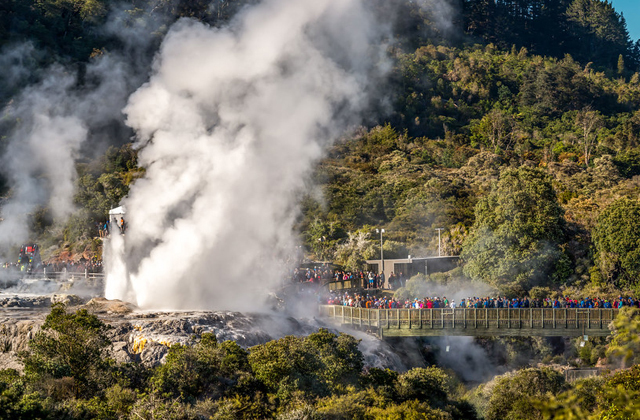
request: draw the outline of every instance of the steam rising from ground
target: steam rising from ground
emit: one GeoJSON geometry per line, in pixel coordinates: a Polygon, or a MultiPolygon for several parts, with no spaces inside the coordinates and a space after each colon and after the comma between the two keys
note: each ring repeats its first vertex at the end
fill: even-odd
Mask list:
{"type": "MultiPolygon", "coordinates": [[[[8,137],[8,145],[0,166],[12,189],[12,195],[2,207],[2,221],[0,225],[0,249],[5,250],[10,246],[29,239],[28,215],[40,206],[48,206],[54,219],[64,221],[75,209],[73,205],[74,184],[76,176],[75,161],[82,145],[88,138],[91,128],[101,126],[117,118],[128,94],[126,73],[124,63],[112,56],[102,56],[87,67],[86,78],[95,82],[91,89],[77,89],[76,74],[57,64],[47,69],[46,76],[37,84],[27,88],[6,107],[3,117],[7,120],[16,122],[8,137]]],[[[18,63],[10,73],[14,75],[20,75],[23,60],[14,61],[18,63]]]]}
{"type": "Polygon", "coordinates": [[[107,298],[134,299],[140,307],[171,309],[198,308],[255,309],[265,289],[284,281],[284,268],[281,263],[296,245],[291,227],[298,210],[295,202],[307,176],[327,145],[355,123],[369,102],[368,91],[388,66],[384,58],[383,31],[359,0],[268,0],[239,14],[228,28],[214,29],[192,20],[181,20],[169,31],[158,54],[152,79],[132,96],[125,111],[129,125],[137,131],[141,165],[147,168],[146,177],[135,183],[126,202],[128,226],[123,252],[112,248],[111,256],[121,255],[126,261],[111,258],[107,282],[107,298]],[[119,273],[110,267],[118,265],[127,269],[119,273]]]}
{"type": "Polygon", "coordinates": [[[7,138],[0,162],[0,170],[8,181],[12,193],[0,208],[0,257],[6,257],[7,249],[30,239],[28,217],[41,206],[49,209],[54,220],[60,226],[77,210],[73,202],[77,175],[75,165],[83,151],[95,152],[103,150],[110,144],[123,142],[122,138],[110,138],[114,130],[104,129],[114,125],[122,127],[122,109],[132,91],[139,86],[146,77],[149,61],[145,52],[154,41],[154,31],[166,22],[166,17],[149,14],[149,18],[132,20],[124,11],[113,11],[103,31],[107,35],[119,39],[122,47],[118,52],[99,54],[90,60],[83,72],[56,63],[44,69],[37,68],[44,53],[35,49],[31,43],[18,44],[0,51],[0,67],[3,71],[0,89],[3,93],[17,92],[0,115],[0,129],[7,138]],[[19,92],[20,87],[32,80],[36,81],[19,92]]]}

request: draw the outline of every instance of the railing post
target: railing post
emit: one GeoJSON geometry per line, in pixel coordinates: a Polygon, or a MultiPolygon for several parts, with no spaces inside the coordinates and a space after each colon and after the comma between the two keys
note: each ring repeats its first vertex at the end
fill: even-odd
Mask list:
{"type": "Polygon", "coordinates": [[[541,321],[542,329],[544,329],[544,306],[541,310],[541,321]]]}
{"type": "Polygon", "coordinates": [[[474,308],[474,320],[475,324],[474,328],[477,329],[477,308],[474,308]]]}
{"type": "Polygon", "coordinates": [[[522,311],[520,310],[518,311],[519,317],[518,316],[519,320],[519,329],[523,328],[522,327],[522,318],[521,320],[522,311]]]}
{"type": "Polygon", "coordinates": [[[552,310],[553,326],[554,330],[556,327],[556,308],[553,308],[552,310]]]}
{"type": "Polygon", "coordinates": [[[507,308],[508,327],[510,330],[511,326],[511,314],[510,309],[512,308],[507,308]]]}
{"type": "Polygon", "coordinates": [[[466,318],[467,309],[465,308],[463,308],[463,326],[465,330],[467,327],[466,319],[467,317],[466,318]]]}
{"type": "Polygon", "coordinates": [[[430,311],[430,317],[431,329],[435,328],[434,327],[433,322],[433,308],[431,308],[430,311]]]}
{"type": "Polygon", "coordinates": [[[499,320],[500,322],[499,313],[499,309],[496,309],[496,313],[497,327],[498,330],[500,327],[500,325],[499,320]]]}
{"type": "Polygon", "coordinates": [[[533,318],[532,313],[533,315],[532,309],[531,307],[529,312],[530,318],[530,328],[533,328],[533,318]]]}
{"type": "Polygon", "coordinates": [[[438,309],[440,310],[441,318],[441,328],[444,329],[444,312],[443,308],[438,309]]]}
{"type": "Polygon", "coordinates": [[[599,309],[600,326],[600,330],[601,329],[603,328],[602,323],[602,309],[599,309]]]}
{"type": "Polygon", "coordinates": [[[566,307],[564,313],[565,319],[565,329],[569,328],[568,327],[567,314],[567,309],[566,307]]]}
{"type": "Polygon", "coordinates": [[[485,326],[488,330],[489,326],[488,314],[488,310],[486,307],[485,310],[485,326]]]}
{"type": "Polygon", "coordinates": [[[452,311],[452,326],[454,330],[455,328],[455,308],[453,308],[452,311]]]}

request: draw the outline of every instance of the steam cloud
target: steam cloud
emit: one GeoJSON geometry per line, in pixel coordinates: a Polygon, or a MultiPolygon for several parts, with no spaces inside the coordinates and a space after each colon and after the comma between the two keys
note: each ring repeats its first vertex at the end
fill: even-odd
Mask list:
{"type": "MultiPolygon", "coordinates": [[[[77,89],[76,74],[61,66],[55,65],[47,69],[46,75],[39,83],[24,90],[4,109],[4,117],[9,120],[17,121],[9,135],[7,149],[1,160],[1,170],[9,181],[13,194],[2,207],[3,220],[0,224],[0,249],[6,250],[10,246],[28,239],[29,233],[27,218],[38,206],[48,206],[55,220],[63,221],[74,211],[73,198],[76,177],[75,162],[81,147],[90,135],[91,127],[99,127],[117,118],[128,95],[125,66],[116,58],[106,55],[88,65],[86,77],[95,80],[95,88],[86,90],[77,89]]],[[[17,76],[21,73],[21,63],[9,72],[17,76]]]]}
{"type": "Polygon", "coordinates": [[[358,122],[358,117],[367,108],[375,79],[388,68],[383,40],[387,36],[360,0],[269,0],[241,12],[228,27],[219,30],[188,19],[178,21],[169,31],[158,54],[150,81],[133,94],[125,110],[128,124],[137,131],[140,164],[148,169],[144,178],[135,182],[126,201],[128,230],[124,241],[111,241],[106,297],[135,300],[142,308],[183,309],[256,309],[264,290],[282,282],[284,271],[279,261],[296,245],[292,229],[297,210],[296,202],[306,177],[329,143],[358,122]]]}
{"type": "Polygon", "coordinates": [[[43,53],[35,49],[30,42],[3,49],[0,55],[0,66],[3,70],[3,78],[0,82],[1,92],[12,92],[31,79],[39,80],[16,94],[2,112],[0,127],[7,135],[7,145],[0,160],[0,170],[9,183],[12,194],[2,205],[0,224],[0,255],[5,256],[10,247],[28,240],[30,236],[28,218],[39,206],[49,207],[55,221],[61,224],[76,210],[73,200],[77,175],[75,165],[84,148],[89,144],[94,151],[123,140],[118,138],[110,138],[111,130],[104,130],[111,125],[123,124],[122,108],[126,105],[129,96],[144,80],[149,63],[144,52],[154,42],[154,31],[166,22],[166,17],[149,14],[149,18],[132,21],[123,10],[113,10],[103,32],[108,36],[121,39],[122,49],[116,53],[105,53],[93,58],[84,71],[82,84],[78,82],[78,71],[56,63],[43,70],[37,71],[38,60],[43,53]]]}

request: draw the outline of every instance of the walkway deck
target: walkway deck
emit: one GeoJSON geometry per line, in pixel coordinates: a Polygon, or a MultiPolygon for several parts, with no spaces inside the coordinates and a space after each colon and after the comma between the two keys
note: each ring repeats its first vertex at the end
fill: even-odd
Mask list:
{"type": "Polygon", "coordinates": [[[608,326],[617,315],[618,309],[543,308],[457,309],[368,309],[329,305],[321,305],[319,309],[321,316],[342,324],[375,333],[381,337],[440,336],[577,336],[585,335],[604,336],[611,334],[608,326]]]}

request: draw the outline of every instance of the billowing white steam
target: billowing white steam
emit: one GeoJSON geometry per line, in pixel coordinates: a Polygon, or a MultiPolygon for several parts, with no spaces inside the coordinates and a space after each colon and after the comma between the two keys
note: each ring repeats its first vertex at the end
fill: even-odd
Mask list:
{"type": "Polygon", "coordinates": [[[83,82],[79,83],[77,69],[55,64],[46,69],[36,70],[40,53],[29,42],[0,50],[0,67],[3,71],[0,81],[0,89],[7,92],[24,85],[29,78],[40,80],[18,92],[2,111],[0,117],[9,129],[3,133],[7,146],[0,158],[0,170],[9,183],[11,195],[0,207],[0,256],[12,260],[16,257],[6,255],[9,248],[29,239],[28,216],[40,206],[49,208],[59,226],[76,210],[73,201],[75,182],[77,177],[75,165],[81,149],[90,143],[89,149],[99,149],[98,144],[122,139],[106,139],[105,126],[123,121],[122,110],[129,96],[144,80],[148,63],[143,52],[152,43],[156,29],[165,23],[166,18],[149,13],[147,18],[133,21],[123,18],[127,13],[121,11],[112,13],[103,33],[120,39],[124,49],[119,52],[102,54],[90,60],[83,72],[83,82]]]}
{"type": "MultiPolygon", "coordinates": [[[[55,65],[48,69],[41,82],[25,89],[4,110],[4,117],[17,123],[9,134],[6,153],[2,156],[0,168],[9,181],[13,193],[2,208],[2,221],[0,225],[0,252],[6,252],[7,247],[27,240],[29,236],[27,216],[39,206],[48,206],[56,220],[62,221],[74,211],[73,198],[76,177],[75,160],[83,143],[88,137],[90,128],[103,125],[113,119],[117,119],[128,94],[124,66],[122,62],[109,56],[103,56],[88,66],[86,76],[97,81],[94,89],[86,90],[77,89],[76,75],[61,66],[55,65]]],[[[13,73],[20,73],[18,68],[13,73]]]]}
{"type": "MultiPolygon", "coordinates": [[[[328,144],[356,122],[367,105],[374,78],[385,70],[383,30],[358,0],[268,0],[239,14],[228,28],[216,29],[191,20],[181,20],[169,31],[158,54],[151,80],[132,96],[125,110],[129,125],[136,130],[141,147],[140,164],[148,169],[145,176],[134,185],[126,202],[128,230],[125,237],[126,274],[109,269],[107,283],[107,298],[135,299],[141,307],[173,309],[190,308],[255,309],[265,289],[284,281],[280,258],[294,246],[293,226],[298,196],[310,171],[328,144]]],[[[111,263],[123,267],[112,248],[111,263]]]]}

